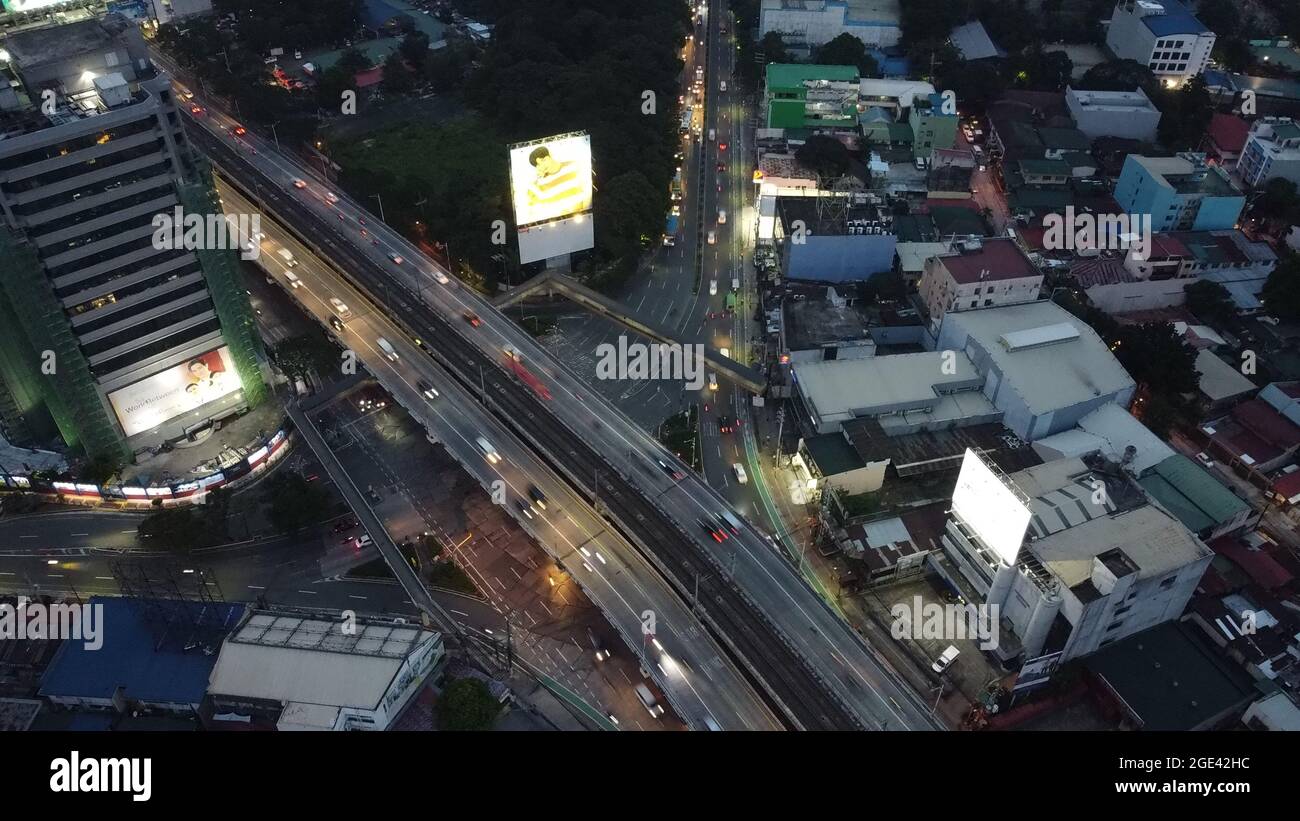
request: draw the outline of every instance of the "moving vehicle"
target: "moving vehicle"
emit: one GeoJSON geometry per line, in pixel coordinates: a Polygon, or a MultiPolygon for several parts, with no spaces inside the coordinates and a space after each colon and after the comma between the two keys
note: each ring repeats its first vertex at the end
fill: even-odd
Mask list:
{"type": "Polygon", "coordinates": [[[417,384],[422,395],[427,399],[432,400],[439,397],[438,391],[426,381],[420,380],[417,384]]]}
{"type": "Polygon", "coordinates": [[[724,93],[727,89],[727,85],[725,80],[721,80],[723,81],[720,81],[720,91],[724,93]]]}
{"type": "Polygon", "coordinates": [[[450,283],[450,279],[441,271],[437,269],[434,269],[433,276],[437,282],[443,285],[447,285],[450,283]]]}
{"type": "Polygon", "coordinates": [[[733,429],[733,423],[729,415],[723,414],[718,418],[719,430],[722,433],[730,433],[733,429]]]}
{"type": "Polygon", "coordinates": [[[712,245],[716,243],[716,237],[714,231],[709,231],[706,238],[707,244],[712,245]]]}
{"type": "Polygon", "coordinates": [[[528,489],[528,494],[533,503],[541,510],[547,510],[547,499],[540,489],[534,485],[530,485],[528,489]]]}
{"type": "Polygon", "coordinates": [[[496,464],[501,461],[501,457],[492,444],[486,438],[479,436],[476,440],[477,445],[481,449],[489,463],[496,464]]]}
{"type": "Polygon", "coordinates": [[[724,141],[718,143],[718,147],[719,151],[726,151],[728,144],[724,141]]]}
{"type": "Polygon", "coordinates": [[[367,533],[357,538],[355,545],[356,550],[361,550],[374,545],[373,539],[367,533]]]}
{"type": "Polygon", "coordinates": [[[246,133],[246,129],[240,125],[236,125],[232,132],[237,136],[244,136],[246,133]]]}
{"type": "Polygon", "coordinates": [[[715,719],[710,715],[706,715],[703,720],[704,725],[708,731],[722,731],[721,727],[715,719]]]}
{"type": "Polygon", "coordinates": [[[335,204],[339,201],[339,197],[335,193],[331,192],[326,192],[325,198],[330,204],[335,204]]]}
{"type": "Polygon", "coordinates": [[[473,327],[479,327],[482,323],[481,319],[473,311],[467,310],[463,314],[463,318],[473,327]]]}
{"type": "Polygon", "coordinates": [[[307,185],[305,181],[299,178],[295,178],[292,180],[292,184],[295,189],[305,189],[307,185]]]}
{"type": "Polygon", "coordinates": [[[534,516],[530,506],[523,501],[517,499],[515,502],[515,506],[519,513],[528,519],[533,520],[534,516]]]}
{"type": "Polygon", "coordinates": [[[638,683],[634,688],[636,694],[638,699],[648,711],[652,717],[659,718],[665,714],[665,708],[659,704],[644,683],[638,683]]]}
{"type": "Polygon", "coordinates": [[[385,337],[377,337],[376,343],[388,360],[394,362],[399,360],[398,354],[390,342],[385,337]]]}
{"type": "Polygon", "coordinates": [[[387,256],[393,263],[399,265],[403,263],[403,258],[399,255],[390,251],[387,256]]]}
{"type": "Polygon", "coordinates": [[[348,306],[336,297],[330,297],[329,303],[335,314],[340,319],[346,321],[352,317],[352,312],[348,306]]]}
{"type": "Polygon", "coordinates": [[[711,372],[709,375],[709,389],[712,391],[717,391],[718,387],[717,374],[711,372]]]}
{"type": "Polygon", "coordinates": [[[727,217],[725,209],[719,209],[717,221],[719,225],[726,223],[727,217]]]}
{"type": "Polygon", "coordinates": [[[932,671],[937,674],[943,674],[952,665],[959,653],[958,648],[953,645],[949,645],[932,665],[932,671]]]}
{"type": "Polygon", "coordinates": [[[1198,452],[1195,457],[1198,462],[1203,466],[1207,468],[1213,467],[1215,463],[1208,455],[1206,452],[1198,452]]]}
{"type": "Polygon", "coordinates": [[[710,142],[714,141],[716,136],[715,129],[711,128],[708,131],[708,138],[710,142]]]}
{"type": "Polygon", "coordinates": [[[277,251],[277,255],[287,267],[295,267],[298,263],[293,254],[288,248],[282,248],[277,251]]]}
{"type": "Polygon", "coordinates": [[[661,459],[656,459],[655,461],[662,471],[675,481],[684,478],[684,473],[670,466],[661,459]]]}
{"type": "MultiPolygon", "coordinates": [[[[734,534],[738,535],[742,529],[741,523],[733,513],[724,510],[719,514],[728,525],[734,534]]],[[[739,468],[743,475],[743,467],[738,464],[733,467],[739,468]]]]}
{"type": "Polygon", "coordinates": [[[700,527],[714,539],[714,541],[720,543],[728,538],[729,536],[725,528],[719,526],[716,522],[704,517],[701,517],[696,519],[700,527]]]}
{"type": "Polygon", "coordinates": [[[733,472],[739,484],[746,484],[748,480],[744,467],[739,463],[735,463],[733,466],[733,472]]]}
{"type": "Polygon", "coordinates": [[[670,213],[666,218],[665,229],[663,244],[666,246],[674,246],[676,242],[676,235],[678,231],[679,223],[679,216],[670,213]]]}
{"type": "Polygon", "coordinates": [[[527,386],[540,398],[548,401],[553,398],[551,393],[544,383],[523,364],[521,359],[517,355],[509,357],[511,370],[516,377],[527,386]]]}
{"type": "Polygon", "coordinates": [[[516,362],[522,362],[522,356],[518,350],[513,346],[508,344],[503,347],[503,351],[508,358],[516,362]]]}
{"type": "Polygon", "coordinates": [[[733,277],[731,283],[731,287],[733,291],[739,291],[741,286],[740,285],[740,279],[736,277],[733,277]]]}
{"type": "Polygon", "coordinates": [[[717,280],[710,280],[709,292],[710,296],[717,295],[717,280]]]}
{"type": "Polygon", "coordinates": [[[334,315],[329,316],[329,325],[336,331],[341,333],[344,329],[344,322],[334,315]]]}
{"type": "Polygon", "coordinates": [[[301,281],[297,275],[290,271],[285,272],[285,279],[291,288],[298,289],[301,285],[301,281]]]}

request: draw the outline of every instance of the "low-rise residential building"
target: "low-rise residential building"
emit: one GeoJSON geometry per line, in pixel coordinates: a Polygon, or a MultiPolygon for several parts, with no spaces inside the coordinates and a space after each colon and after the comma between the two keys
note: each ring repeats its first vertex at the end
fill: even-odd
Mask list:
{"type": "Polygon", "coordinates": [[[878,107],[890,113],[895,121],[905,121],[904,111],[911,108],[915,99],[928,99],[937,92],[932,83],[921,81],[874,78],[862,78],[859,83],[859,105],[863,113],[873,107],[878,107]]]}
{"type": "Polygon", "coordinates": [[[1067,87],[1065,94],[1067,107],[1079,130],[1092,139],[1107,136],[1134,139],[1146,142],[1154,142],[1161,115],[1159,111],[1141,89],[1130,91],[1105,91],[1083,90],[1067,87]]]}
{"type": "Polygon", "coordinates": [[[1206,154],[1208,160],[1229,167],[1235,166],[1250,132],[1251,124],[1237,115],[1218,112],[1214,112],[1202,142],[1200,150],[1206,154]]]}
{"type": "Polygon", "coordinates": [[[1253,123],[1236,166],[1237,171],[1246,185],[1253,187],[1261,187],[1271,179],[1282,178],[1300,185],[1300,125],[1290,118],[1265,117],[1253,123]]]}
{"type": "Polygon", "coordinates": [[[1114,192],[1115,201],[1129,214],[1150,214],[1153,231],[1202,231],[1230,229],[1234,227],[1245,204],[1244,194],[1234,185],[1222,167],[1207,165],[1204,154],[1185,152],[1175,157],[1153,157],[1130,155],[1126,159],[1114,192]]]}
{"type": "Polygon", "coordinates": [[[830,130],[856,130],[858,123],[858,102],[859,80],[857,68],[852,66],[771,63],[766,67],[764,108],[766,112],[766,124],[767,128],[830,130]]]}
{"type": "Polygon", "coordinates": [[[1300,82],[1277,77],[1260,77],[1207,69],[1203,74],[1213,101],[1217,104],[1240,104],[1244,99],[1245,92],[1251,92],[1256,114],[1263,116],[1300,116],[1300,82]]]}
{"type": "Polygon", "coordinates": [[[1210,439],[1206,453],[1242,474],[1267,474],[1291,462],[1300,446],[1300,427],[1294,419],[1296,398],[1290,394],[1300,394],[1300,383],[1272,383],[1262,389],[1257,397],[1235,405],[1228,415],[1203,424],[1199,430],[1210,439]]]}
{"type": "Polygon", "coordinates": [[[950,110],[945,110],[944,98],[937,93],[928,96],[915,98],[908,115],[908,122],[913,134],[913,158],[930,160],[932,152],[937,149],[950,149],[955,145],[958,126],[958,119],[955,107],[950,110]]]}
{"type": "Polygon", "coordinates": [[[1158,79],[1168,85],[1180,84],[1202,72],[1208,65],[1216,35],[1199,20],[1188,6],[1178,0],[1121,0],[1114,9],[1106,35],[1106,44],[1117,58],[1133,60],[1148,67],[1158,79]]]}
{"type": "Polygon", "coordinates": [[[1179,453],[1174,453],[1143,473],[1138,480],[1148,495],[1181,521],[1186,528],[1207,541],[1252,526],[1259,521],[1259,513],[1233,493],[1208,471],[1191,459],[1179,453]]]}
{"type": "Polygon", "coordinates": [[[768,32],[779,32],[786,47],[806,56],[814,49],[846,33],[853,35],[869,47],[888,47],[897,45],[901,37],[899,0],[762,0],[759,12],[758,40],[768,32]]]}
{"type": "Polygon", "coordinates": [[[953,28],[949,35],[949,41],[959,54],[962,60],[968,62],[1006,57],[1006,52],[995,43],[982,23],[978,19],[953,28]]]}
{"type": "Polygon", "coordinates": [[[1256,389],[1255,384],[1240,372],[1239,367],[1228,363],[1206,348],[1199,351],[1194,366],[1198,374],[1198,393],[1203,415],[1219,412],[1254,393],[1256,389]]]}
{"type": "Polygon", "coordinates": [[[919,294],[927,310],[932,329],[937,332],[947,312],[1030,302],[1038,299],[1044,276],[1012,239],[996,238],[957,243],[951,253],[929,258],[918,286],[919,294]]]}

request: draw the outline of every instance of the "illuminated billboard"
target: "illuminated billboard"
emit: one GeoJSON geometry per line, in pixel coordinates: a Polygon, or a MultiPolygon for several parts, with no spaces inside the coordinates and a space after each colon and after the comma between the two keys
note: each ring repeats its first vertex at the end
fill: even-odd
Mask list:
{"type": "Polygon", "coordinates": [[[591,217],[593,191],[590,140],[587,134],[573,133],[512,146],[509,155],[512,198],[519,238],[521,262],[525,263],[557,256],[592,247],[595,241],[591,217]]]}
{"type": "Polygon", "coordinates": [[[1032,513],[1022,499],[971,450],[967,448],[952,497],[952,511],[1006,565],[1013,564],[1021,547],[1032,513]]]}
{"type": "Polygon", "coordinates": [[[3,6],[6,11],[14,12],[29,11],[65,3],[69,0],[3,0],[3,6]]]}
{"type": "Polygon", "coordinates": [[[129,437],[156,427],[173,418],[240,390],[242,386],[228,347],[223,347],[195,357],[107,395],[125,434],[129,437]]]}

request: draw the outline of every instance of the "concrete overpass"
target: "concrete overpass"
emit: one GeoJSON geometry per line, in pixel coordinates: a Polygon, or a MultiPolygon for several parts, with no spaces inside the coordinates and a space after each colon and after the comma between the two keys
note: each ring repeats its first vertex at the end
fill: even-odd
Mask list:
{"type": "MultiPolygon", "coordinates": [[[[503,311],[529,297],[538,294],[553,297],[558,294],[595,313],[616,322],[626,328],[661,343],[676,345],[686,344],[658,326],[636,317],[623,305],[583,285],[572,278],[553,271],[545,271],[521,284],[509,292],[493,300],[494,306],[503,311]]],[[[704,350],[705,360],[711,370],[723,375],[736,384],[760,396],[767,386],[766,379],[761,371],[739,363],[706,346],[704,350]]]]}

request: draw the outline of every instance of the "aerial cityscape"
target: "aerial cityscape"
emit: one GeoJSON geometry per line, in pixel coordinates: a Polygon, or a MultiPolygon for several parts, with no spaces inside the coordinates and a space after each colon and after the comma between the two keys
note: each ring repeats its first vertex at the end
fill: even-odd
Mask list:
{"type": "MultiPolygon", "coordinates": [[[[1300,32],[1300,3],[1281,0],[0,0],[0,727],[12,731],[861,731],[1215,731],[1300,731],[1300,32]]],[[[73,754],[52,764],[51,791],[117,790],[79,777],[99,765],[73,754]]],[[[1206,792],[1249,791],[1241,773],[1201,773],[1206,792]]]]}

